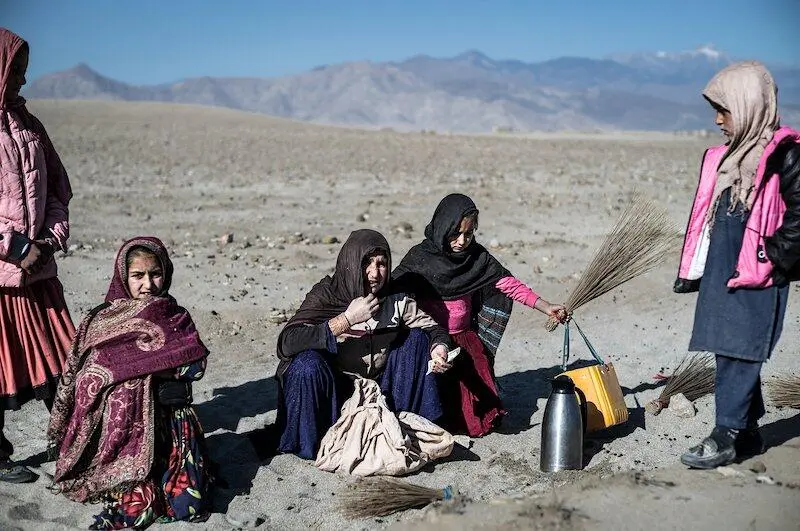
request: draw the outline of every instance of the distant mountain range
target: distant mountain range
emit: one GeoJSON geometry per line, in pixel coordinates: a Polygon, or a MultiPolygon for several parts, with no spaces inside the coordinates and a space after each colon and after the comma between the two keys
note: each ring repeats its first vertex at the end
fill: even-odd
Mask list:
{"type": "MultiPolygon", "coordinates": [[[[134,86],[102,76],[84,64],[36,79],[22,92],[29,98],[176,102],[224,107],[313,122],[364,127],[389,127],[401,130],[422,129],[459,132],[581,130],[692,130],[713,128],[712,112],[699,94],[709,79],[732,60],[708,45],[692,51],[676,53],[639,53],[599,59],[565,57],[534,63],[511,60],[495,60],[474,49],[448,59],[419,55],[400,62],[352,62],[317,67],[305,73],[277,78],[191,78],[164,85],[134,86]]],[[[783,123],[800,126],[800,67],[770,66],[779,87],[783,123]]]]}

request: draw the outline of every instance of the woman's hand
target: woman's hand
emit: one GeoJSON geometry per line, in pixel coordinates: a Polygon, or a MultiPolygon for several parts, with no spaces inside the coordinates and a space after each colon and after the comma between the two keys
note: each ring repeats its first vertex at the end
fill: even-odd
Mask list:
{"type": "Polygon", "coordinates": [[[551,304],[546,312],[548,316],[554,318],[563,324],[567,322],[571,317],[565,305],[561,304],[551,304]]]}
{"type": "Polygon", "coordinates": [[[436,373],[443,373],[452,368],[452,364],[447,362],[448,350],[446,346],[439,344],[434,347],[430,354],[434,364],[432,371],[436,373]]]}
{"type": "Polygon", "coordinates": [[[380,303],[373,293],[366,296],[353,299],[344,313],[350,326],[365,322],[375,315],[379,311],[380,303]]]}
{"type": "Polygon", "coordinates": [[[49,261],[52,257],[54,250],[50,244],[42,240],[37,240],[31,242],[27,253],[20,263],[20,267],[27,273],[32,275],[38,273],[49,261]]]}
{"type": "Polygon", "coordinates": [[[536,308],[547,315],[557,320],[563,324],[569,320],[570,316],[565,305],[561,304],[552,304],[545,300],[540,298],[535,305],[536,308]]]}

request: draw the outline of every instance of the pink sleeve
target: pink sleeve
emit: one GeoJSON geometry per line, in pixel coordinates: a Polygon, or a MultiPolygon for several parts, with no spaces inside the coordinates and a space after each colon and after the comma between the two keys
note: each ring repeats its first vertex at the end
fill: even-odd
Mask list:
{"type": "Polygon", "coordinates": [[[508,297],[529,307],[533,308],[535,304],[540,297],[531,288],[512,276],[507,276],[497,281],[495,287],[508,297]]]}

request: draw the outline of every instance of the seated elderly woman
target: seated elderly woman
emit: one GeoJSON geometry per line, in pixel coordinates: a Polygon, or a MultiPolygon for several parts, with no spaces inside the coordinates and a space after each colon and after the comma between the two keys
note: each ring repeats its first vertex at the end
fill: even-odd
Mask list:
{"type": "Polygon", "coordinates": [[[281,433],[278,450],[308,459],[315,459],[322,438],[339,417],[342,404],[353,392],[352,378],[356,375],[377,380],[392,411],[406,411],[418,414],[434,422],[442,415],[434,374],[427,374],[428,362],[433,359],[435,372],[446,371],[449,336],[432,318],[419,309],[415,301],[404,293],[393,293],[388,281],[392,261],[389,246],[384,237],[376,231],[364,229],[352,232],[339,253],[334,274],[324,278],[311,289],[301,306],[279,335],[277,352],[280,362],[276,376],[280,385],[277,426],[281,433]]]}
{"type": "Polygon", "coordinates": [[[95,519],[92,529],[144,528],[154,521],[203,520],[209,515],[209,466],[202,429],[192,408],[191,381],[200,379],[204,372],[208,351],[200,339],[189,313],[169,295],[173,267],[163,244],[156,238],[138,237],[123,244],[115,262],[114,273],[105,303],[90,311],[79,328],[58,389],[48,432],[51,447],[58,452],[53,489],[76,501],[105,502],[105,508],[95,519]]]}

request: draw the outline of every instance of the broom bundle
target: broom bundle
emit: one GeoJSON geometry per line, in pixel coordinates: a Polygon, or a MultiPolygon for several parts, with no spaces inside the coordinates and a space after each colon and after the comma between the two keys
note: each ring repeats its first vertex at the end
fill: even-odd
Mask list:
{"type": "Polygon", "coordinates": [[[778,407],[787,407],[796,409],[800,409],[800,375],[786,375],[772,378],[766,382],[767,393],[772,403],[778,407]]]}
{"type": "MultiPolygon", "coordinates": [[[[655,203],[635,193],[634,198],[625,209],[611,232],[607,235],[583,274],[569,295],[565,304],[569,315],[576,309],[634,278],[644,274],[660,264],[676,250],[680,242],[678,231],[672,227],[666,211],[655,203]]],[[[548,330],[553,331],[558,325],[557,319],[550,317],[545,325],[548,330]]]]}
{"type": "Polygon", "coordinates": [[[686,356],[668,379],[659,397],[646,404],[645,410],[656,416],[665,408],[669,406],[670,398],[678,394],[683,394],[688,400],[692,402],[714,391],[716,370],[714,357],[700,353],[686,356]]]}
{"type": "Polygon", "coordinates": [[[377,517],[389,515],[393,513],[414,508],[421,508],[435,501],[453,499],[456,493],[451,485],[443,489],[430,488],[393,478],[360,478],[355,482],[350,484],[341,496],[341,509],[345,516],[352,518],[377,517]]]}

